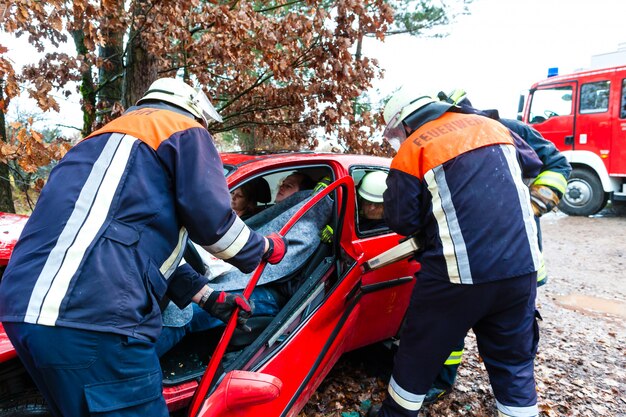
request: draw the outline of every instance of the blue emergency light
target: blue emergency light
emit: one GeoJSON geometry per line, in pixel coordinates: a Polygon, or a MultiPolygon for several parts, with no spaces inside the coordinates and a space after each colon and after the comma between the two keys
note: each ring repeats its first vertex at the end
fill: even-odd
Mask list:
{"type": "Polygon", "coordinates": [[[553,77],[558,75],[558,67],[553,67],[548,69],[548,74],[547,76],[548,78],[553,77]]]}

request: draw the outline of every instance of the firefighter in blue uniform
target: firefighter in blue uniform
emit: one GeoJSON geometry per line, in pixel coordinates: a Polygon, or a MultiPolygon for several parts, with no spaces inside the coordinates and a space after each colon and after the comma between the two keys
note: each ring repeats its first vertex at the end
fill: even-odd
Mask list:
{"type": "Polygon", "coordinates": [[[404,236],[419,234],[425,245],[418,256],[421,267],[411,298],[386,398],[379,410],[371,409],[368,415],[391,416],[417,416],[427,392],[454,345],[471,327],[477,336],[478,346],[489,374],[499,414],[503,416],[536,416],[538,412],[533,366],[539,336],[535,316],[536,272],[539,266],[539,249],[529,192],[522,178],[538,176],[542,165],[534,151],[499,122],[459,107],[415,94],[404,88],[390,99],[383,112],[387,125],[385,136],[398,152],[392,161],[384,197],[386,222],[393,230],[404,236]]]}
{"type": "MultiPolygon", "coordinates": [[[[531,200],[537,226],[539,250],[543,250],[539,217],[554,209],[560,200],[566,189],[567,181],[571,172],[571,167],[564,155],[560,153],[553,143],[543,138],[539,132],[522,122],[517,120],[500,118],[497,110],[486,110],[481,112],[486,116],[499,121],[530,145],[543,163],[542,172],[530,182],[531,200]]],[[[433,402],[450,392],[454,384],[459,366],[464,352],[464,340],[461,340],[454,348],[424,399],[425,404],[433,402]]],[[[442,92],[438,93],[436,99],[463,107],[472,108],[472,105],[464,90],[456,89],[448,94],[442,92]]],[[[541,256],[540,266],[537,275],[537,286],[543,286],[547,281],[547,273],[543,256],[541,256]]]]}
{"type": "Polygon", "coordinates": [[[233,212],[220,158],[206,127],[211,119],[220,122],[221,118],[204,93],[175,78],[163,78],[155,81],[137,105],[72,148],[53,170],[15,248],[0,285],[0,318],[20,358],[44,396],[54,416],[168,416],[168,411],[161,393],[161,372],[154,345],[162,326],[159,302],[166,295],[181,308],[193,301],[218,318],[226,321],[236,308],[241,309],[237,320],[242,327],[252,311],[243,296],[211,290],[207,280],[186,264],[179,265],[188,237],[216,256],[247,272],[251,271],[264,259],[271,263],[280,262],[286,250],[285,240],[277,234],[265,237],[249,229],[233,212]]]}

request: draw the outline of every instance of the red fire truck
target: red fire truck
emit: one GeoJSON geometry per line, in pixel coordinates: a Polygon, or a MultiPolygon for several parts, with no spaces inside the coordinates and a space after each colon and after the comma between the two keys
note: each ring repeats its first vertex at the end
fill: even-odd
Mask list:
{"type": "Polygon", "coordinates": [[[592,215],[603,209],[609,199],[613,202],[626,200],[626,66],[615,67],[577,72],[569,75],[552,76],[531,86],[525,106],[521,102],[522,120],[536,129],[547,139],[553,142],[556,146],[567,158],[573,168],[566,192],[559,207],[564,212],[571,215],[592,215]]]}

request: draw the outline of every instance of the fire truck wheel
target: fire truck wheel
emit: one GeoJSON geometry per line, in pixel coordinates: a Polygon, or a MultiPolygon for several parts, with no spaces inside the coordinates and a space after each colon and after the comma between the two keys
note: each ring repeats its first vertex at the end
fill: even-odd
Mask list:
{"type": "Polygon", "coordinates": [[[586,169],[574,168],[569,179],[566,191],[559,205],[559,209],[563,212],[569,215],[580,216],[587,216],[595,214],[604,208],[608,199],[608,195],[604,191],[601,183],[598,177],[593,173],[586,169]]]}

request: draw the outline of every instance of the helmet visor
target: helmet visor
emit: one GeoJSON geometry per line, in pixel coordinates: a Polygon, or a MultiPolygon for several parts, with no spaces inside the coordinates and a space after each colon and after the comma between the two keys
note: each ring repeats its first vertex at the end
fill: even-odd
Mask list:
{"type": "Polygon", "coordinates": [[[198,109],[206,123],[208,124],[209,119],[214,120],[220,123],[223,121],[221,115],[220,115],[202,90],[198,88],[195,96],[192,100],[194,106],[198,109]]]}
{"type": "Polygon", "coordinates": [[[383,134],[383,136],[389,143],[396,152],[397,152],[401,145],[407,138],[407,133],[403,123],[400,119],[401,113],[399,112],[391,119],[386,128],[383,134]]]}

